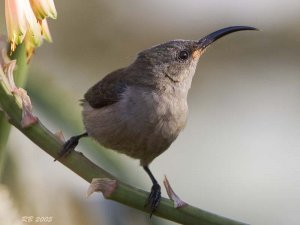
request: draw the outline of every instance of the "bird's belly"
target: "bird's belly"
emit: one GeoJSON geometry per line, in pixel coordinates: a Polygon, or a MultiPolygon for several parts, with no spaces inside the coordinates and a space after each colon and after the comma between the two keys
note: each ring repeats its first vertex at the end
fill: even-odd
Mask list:
{"type": "Polygon", "coordinates": [[[119,102],[109,106],[98,109],[91,108],[87,103],[84,105],[83,116],[85,126],[89,135],[96,139],[99,143],[108,148],[113,149],[130,156],[141,160],[141,165],[147,165],[157,156],[166,150],[176,138],[186,123],[186,119],[187,109],[177,109],[176,102],[169,105],[165,104],[162,99],[156,99],[149,101],[143,99],[146,101],[137,102],[119,102]],[[180,114],[176,112],[180,110],[180,114]]]}

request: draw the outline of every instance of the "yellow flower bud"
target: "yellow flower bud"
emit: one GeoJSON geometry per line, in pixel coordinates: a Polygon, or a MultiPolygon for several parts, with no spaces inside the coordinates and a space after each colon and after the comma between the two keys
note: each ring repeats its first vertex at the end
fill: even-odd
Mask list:
{"type": "Polygon", "coordinates": [[[13,52],[18,44],[21,44],[24,40],[27,51],[28,62],[33,53],[35,48],[41,46],[43,39],[44,39],[50,42],[52,41],[51,35],[48,26],[46,19],[47,17],[56,18],[57,14],[53,0],[5,0],[5,13],[8,36],[11,43],[11,51],[13,52]]]}
{"type": "Polygon", "coordinates": [[[24,1],[22,0],[5,0],[5,11],[6,23],[8,35],[8,37],[11,42],[11,50],[14,51],[16,46],[22,42],[26,34],[27,26],[25,16],[24,5],[24,1]]]}
{"type": "Polygon", "coordinates": [[[57,15],[56,9],[54,4],[53,0],[30,0],[30,3],[35,15],[37,19],[42,20],[48,17],[55,19],[56,19],[57,15]]]}

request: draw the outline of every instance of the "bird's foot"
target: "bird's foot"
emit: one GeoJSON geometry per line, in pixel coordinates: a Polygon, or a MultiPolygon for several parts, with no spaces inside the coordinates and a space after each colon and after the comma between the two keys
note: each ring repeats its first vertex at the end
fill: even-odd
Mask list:
{"type": "Polygon", "coordinates": [[[159,205],[161,198],[161,188],[159,184],[158,183],[154,183],[152,187],[147,201],[145,205],[146,208],[148,205],[151,211],[150,213],[150,217],[151,219],[152,215],[155,211],[159,205]]]}
{"type": "Polygon", "coordinates": [[[58,156],[53,160],[55,161],[71,153],[75,148],[78,144],[79,143],[79,139],[83,136],[81,135],[77,135],[79,136],[74,136],[69,139],[69,140],[65,142],[62,149],[59,153],[58,156]]]}
{"type": "Polygon", "coordinates": [[[56,161],[56,160],[61,158],[62,157],[67,155],[73,151],[78,144],[79,142],[79,138],[80,140],[83,136],[84,137],[88,136],[88,134],[86,131],[85,133],[75,136],[71,137],[68,141],[65,142],[61,151],[59,152],[58,157],[57,157],[53,160],[56,161]]]}

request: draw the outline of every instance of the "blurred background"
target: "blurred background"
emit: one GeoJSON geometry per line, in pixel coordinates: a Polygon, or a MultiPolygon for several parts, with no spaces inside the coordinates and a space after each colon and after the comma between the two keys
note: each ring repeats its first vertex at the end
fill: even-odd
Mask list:
{"type": "MultiPolygon", "coordinates": [[[[300,132],[300,1],[292,0],[282,1],[260,0],[248,1],[222,0],[204,1],[196,0],[110,1],[94,0],[84,1],[55,1],[58,14],[57,20],[48,20],[54,43],[46,43],[38,49],[30,64],[29,78],[27,89],[34,104],[34,113],[54,132],[62,129],[66,138],[82,132],[81,109],[78,102],[88,88],[108,73],[133,61],[137,52],[170,39],[198,39],[220,28],[235,25],[246,25],[260,28],[261,32],[239,32],[225,37],[213,44],[200,60],[189,96],[189,118],[187,126],[171,147],[151,164],[151,169],[162,185],[163,176],[167,175],[176,193],[190,204],[226,217],[256,225],[298,225],[300,221],[300,144],[299,140],[300,132]]],[[[9,155],[5,169],[1,194],[0,224],[21,224],[18,220],[25,216],[53,216],[53,224],[121,224],[175,224],[155,217],[150,220],[147,214],[104,199],[99,193],[86,199],[86,191],[89,184],[46,154],[14,128],[7,144],[9,155]]],[[[151,182],[137,161],[102,148],[91,140],[85,139],[77,148],[95,162],[130,184],[146,190],[150,189],[151,182]]],[[[0,0],[0,34],[6,33],[4,18],[4,0],[0,0]]]]}

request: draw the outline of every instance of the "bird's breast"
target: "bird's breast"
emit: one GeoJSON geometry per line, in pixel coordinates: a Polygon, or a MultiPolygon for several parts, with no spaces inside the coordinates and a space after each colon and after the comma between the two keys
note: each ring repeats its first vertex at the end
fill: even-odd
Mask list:
{"type": "Polygon", "coordinates": [[[111,105],[97,109],[92,108],[87,102],[84,103],[83,116],[85,126],[89,135],[96,139],[100,143],[107,148],[114,149],[131,157],[140,159],[142,165],[147,165],[156,157],[166,150],[176,138],[185,125],[187,116],[187,106],[186,99],[180,96],[172,95],[152,90],[128,87],[119,101],[111,105]]]}
{"type": "Polygon", "coordinates": [[[187,101],[186,96],[179,93],[173,92],[165,92],[156,90],[137,88],[128,88],[127,92],[125,92],[125,96],[123,96],[123,102],[120,102],[121,110],[127,115],[136,115],[135,117],[131,117],[126,119],[133,119],[132,123],[135,123],[137,127],[141,126],[140,129],[144,129],[148,128],[153,130],[153,132],[159,134],[162,138],[166,138],[175,139],[180,131],[182,130],[186,123],[188,111],[187,101]]]}

